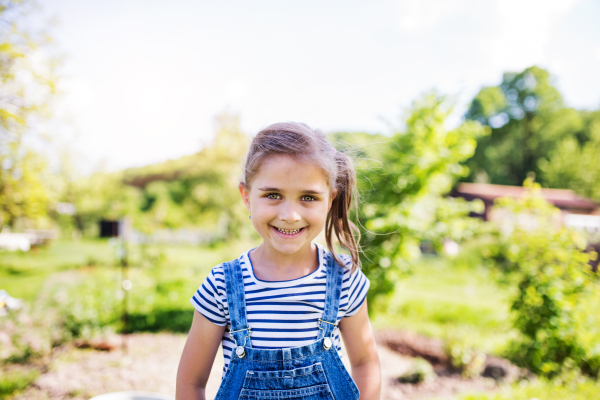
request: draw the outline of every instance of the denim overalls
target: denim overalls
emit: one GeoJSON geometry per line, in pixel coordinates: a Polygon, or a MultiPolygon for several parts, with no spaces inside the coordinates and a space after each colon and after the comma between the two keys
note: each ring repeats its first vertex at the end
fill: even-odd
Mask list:
{"type": "Polygon", "coordinates": [[[306,346],[273,350],[252,348],[250,337],[251,329],[247,322],[243,278],[241,268],[237,259],[223,264],[231,329],[230,334],[237,346],[232,352],[230,363],[214,400],[245,399],[281,399],[314,400],[318,399],[355,400],[359,399],[359,390],[343,365],[333,343],[333,333],[337,326],[337,318],[342,285],[343,268],[335,262],[330,252],[327,259],[326,295],[323,315],[319,322],[319,333],[314,343],[306,346]]]}

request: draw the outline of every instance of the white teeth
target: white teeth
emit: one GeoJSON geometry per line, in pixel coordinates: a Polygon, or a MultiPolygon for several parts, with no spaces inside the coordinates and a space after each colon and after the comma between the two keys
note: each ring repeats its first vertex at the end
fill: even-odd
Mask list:
{"type": "Polygon", "coordinates": [[[275,227],[274,228],[280,232],[288,235],[292,235],[298,233],[302,228],[301,229],[293,230],[286,230],[275,227]]]}

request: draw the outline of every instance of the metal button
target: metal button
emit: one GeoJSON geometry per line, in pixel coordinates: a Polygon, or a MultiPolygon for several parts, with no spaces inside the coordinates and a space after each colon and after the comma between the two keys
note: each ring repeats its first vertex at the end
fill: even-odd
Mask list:
{"type": "Polygon", "coordinates": [[[243,358],[245,355],[245,351],[244,347],[241,346],[237,346],[235,352],[236,354],[239,358],[243,358]]]}
{"type": "Polygon", "coordinates": [[[332,340],[328,337],[327,337],[324,339],[323,346],[325,350],[329,350],[332,346],[332,340]]]}

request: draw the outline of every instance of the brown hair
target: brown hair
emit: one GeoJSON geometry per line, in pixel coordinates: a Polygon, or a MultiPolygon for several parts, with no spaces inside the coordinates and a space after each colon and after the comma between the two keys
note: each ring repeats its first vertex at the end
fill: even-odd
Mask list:
{"type": "Polygon", "coordinates": [[[287,155],[303,162],[311,163],[322,170],[331,189],[337,189],[337,194],[327,215],[325,226],[326,246],[340,265],[346,265],[335,252],[332,244],[333,232],[342,247],[350,252],[352,263],[351,272],[360,267],[359,249],[360,233],[357,227],[349,220],[349,211],[352,205],[352,198],[356,188],[356,175],[352,160],[345,154],[336,150],[327,140],[324,134],[319,130],[314,130],[302,123],[288,122],[273,124],[260,131],[252,140],[248,152],[244,169],[244,184],[248,186],[258,172],[262,162],[267,158],[273,155],[287,155]]]}

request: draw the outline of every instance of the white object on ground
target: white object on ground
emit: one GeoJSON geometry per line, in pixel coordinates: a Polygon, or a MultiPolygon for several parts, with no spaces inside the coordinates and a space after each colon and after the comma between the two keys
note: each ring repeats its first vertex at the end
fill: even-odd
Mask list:
{"type": "Polygon", "coordinates": [[[10,251],[15,251],[20,250],[25,252],[29,250],[31,246],[30,235],[26,234],[18,233],[12,233],[2,232],[0,235],[0,249],[6,249],[10,251]]]}
{"type": "Polygon", "coordinates": [[[7,291],[3,289],[0,289],[0,316],[7,315],[7,310],[16,310],[22,307],[23,302],[21,299],[15,298],[9,295],[7,291]]]}
{"type": "Polygon", "coordinates": [[[89,400],[174,400],[173,398],[168,396],[157,393],[144,392],[132,391],[124,391],[120,392],[116,392],[108,393],[96,396],[89,400]]]}

